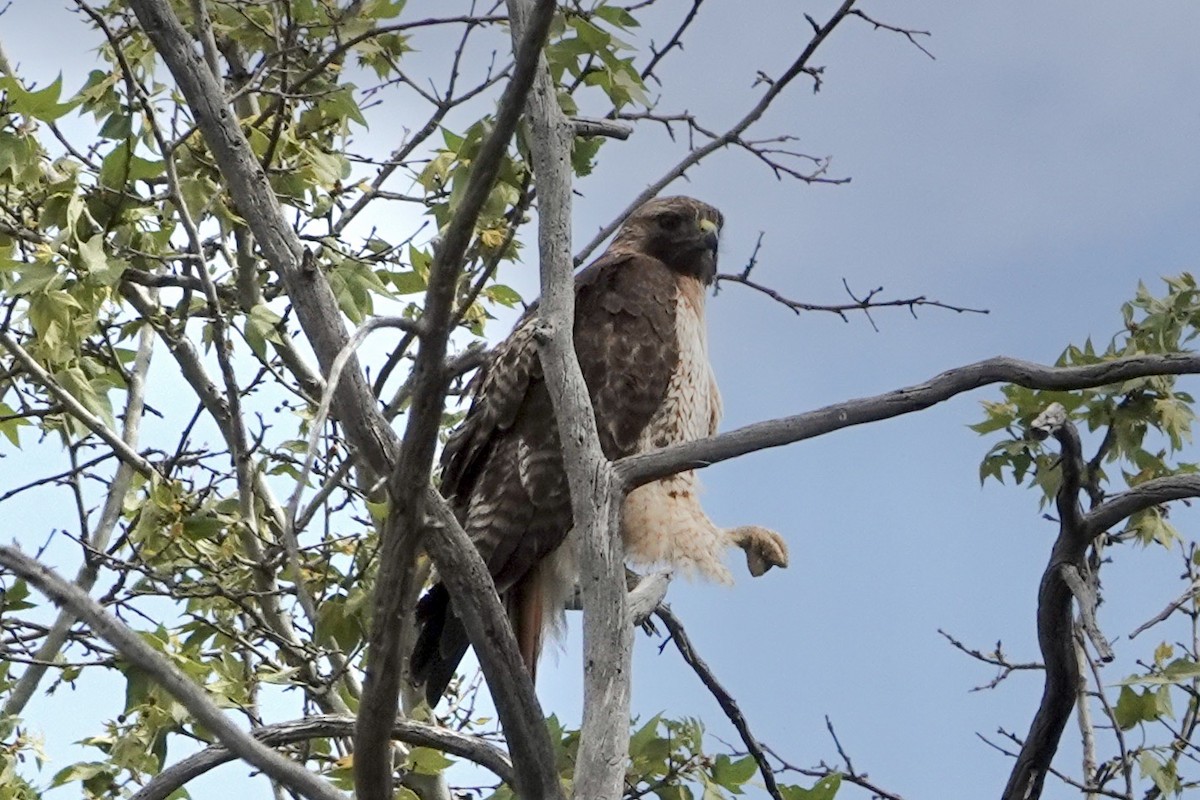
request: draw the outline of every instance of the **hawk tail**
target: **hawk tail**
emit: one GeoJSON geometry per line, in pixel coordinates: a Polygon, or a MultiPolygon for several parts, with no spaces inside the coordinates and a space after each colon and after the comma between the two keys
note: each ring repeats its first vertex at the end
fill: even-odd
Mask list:
{"type": "MultiPolygon", "coordinates": [[[[464,625],[453,611],[448,590],[440,583],[430,589],[419,601],[416,614],[419,630],[410,660],[410,671],[414,684],[424,687],[425,697],[431,707],[436,706],[445,692],[469,646],[469,641],[464,625]]],[[[536,574],[518,583],[506,598],[506,606],[522,659],[532,679],[536,681],[536,668],[542,645],[544,632],[545,600],[542,582],[536,574]]]]}
{"type": "Polygon", "coordinates": [[[424,687],[426,700],[431,707],[435,706],[445,692],[469,646],[469,642],[465,628],[451,607],[449,591],[440,583],[431,588],[419,601],[416,614],[419,630],[410,661],[410,672],[414,683],[424,687]]]}
{"type": "Polygon", "coordinates": [[[509,618],[518,646],[520,654],[532,681],[536,684],[536,669],[542,646],[544,630],[546,603],[541,569],[535,569],[514,586],[507,599],[509,618]]]}

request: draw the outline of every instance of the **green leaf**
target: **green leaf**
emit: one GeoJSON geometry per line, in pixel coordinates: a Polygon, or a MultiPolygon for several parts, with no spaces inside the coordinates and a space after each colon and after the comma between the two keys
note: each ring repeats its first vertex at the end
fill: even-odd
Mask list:
{"type": "Polygon", "coordinates": [[[77,781],[85,781],[102,775],[111,778],[113,775],[112,766],[103,762],[78,762],[59,770],[53,777],[50,785],[56,787],[77,781]]]}
{"type": "Polygon", "coordinates": [[[808,790],[798,786],[780,786],[780,791],[785,800],[833,800],[841,786],[842,780],[841,775],[836,773],[822,778],[815,783],[808,790]]]}
{"type": "Polygon", "coordinates": [[[465,141],[465,137],[454,133],[447,128],[443,127],[442,132],[446,150],[452,153],[458,153],[462,148],[465,141]]]}
{"type": "Polygon", "coordinates": [[[414,270],[408,270],[404,271],[390,273],[390,280],[395,289],[398,294],[403,295],[413,294],[423,292],[427,286],[425,277],[414,270]]]}
{"type": "Polygon", "coordinates": [[[1145,545],[1156,543],[1169,548],[1179,537],[1179,533],[1166,519],[1160,509],[1152,508],[1131,516],[1126,530],[1136,534],[1141,543],[1145,545]]]}
{"type": "Polygon", "coordinates": [[[350,173],[349,163],[342,154],[325,152],[312,148],[305,151],[307,167],[304,171],[306,176],[322,187],[328,188],[348,177],[350,173]]]}
{"type": "Polygon", "coordinates": [[[639,27],[639,23],[626,9],[614,6],[605,6],[596,7],[593,12],[596,16],[614,26],[621,29],[625,29],[639,27]]]}
{"type": "Polygon", "coordinates": [[[1171,686],[1165,685],[1155,690],[1154,693],[1156,704],[1156,709],[1158,718],[1175,719],[1171,697],[1171,686]]]}
{"type": "Polygon", "coordinates": [[[1200,664],[1187,658],[1180,658],[1171,662],[1161,673],[1136,676],[1132,676],[1116,683],[1116,685],[1125,686],[1147,685],[1154,686],[1173,685],[1191,681],[1200,678],[1200,664]]]}
{"type": "Polygon", "coordinates": [[[42,90],[26,91],[15,77],[7,76],[0,79],[0,91],[4,92],[13,111],[48,122],[56,120],[70,111],[78,105],[81,100],[73,100],[67,103],[58,103],[62,85],[62,77],[61,72],[54,82],[42,90]]]}
{"type": "Polygon", "coordinates": [[[218,517],[207,514],[197,514],[186,517],[183,521],[183,532],[190,539],[194,540],[215,538],[227,528],[226,522],[218,517]]]}
{"type": "Polygon", "coordinates": [[[0,178],[7,174],[13,183],[29,183],[37,181],[41,178],[42,151],[37,142],[32,136],[24,133],[17,134],[6,131],[0,131],[0,178]]]}
{"type": "Polygon", "coordinates": [[[261,667],[256,672],[256,677],[265,683],[286,686],[294,683],[296,677],[299,672],[299,668],[295,667],[281,667],[277,668],[261,667]]]}
{"type": "Polygon", "coordinates": [[[260,303],[251,309],[246,318],[244,332],[246,339],[252,350],[262,360],[267,359],[266,346],[267,342],[283,343],[278,328],[283,319],[267,306],[260,303]]]}
{"type": "Polygon", "coordinates": [[[607,50],[613,40],[611,35],[588,20],[580,16],[572,16],[567,23],[575,30],[580,40],[589,48],[597,52],[607,50]]]}
{"type": "Polygon", "coordinates": [[[11,585],[4,587],[0,595],[0,611],[7,613],[24,610],[37,607],[27,600],[30,594],[27,584],[23,579],[15,579],[11,585]]]}
{"type": "Polygon", "coordinates": [[[377,522],[381,522],[386,519],[389,511],[389,504],[386,500],[377,502],[366,500],[365,505],[373,521],[377,522]]]}
{"type": "Polygon", "coordinates": [[[14,409],[0,401],[0,434],[6,437],[14,447],[20,448],[19,428],[32,425],[29,420],[17,415],[14,409]]]}
{"type": "Polygon", "coordinates": [[[421,747],[415,747],[410,750],[408,757],[408,768],[414,772],[425,775],[435,775],[440,774],[455,763],[447,758],[444,754],[431,748],[421,747]]]}
{"type": "Polygon", "coordinates": [[[635,758],[641,754],[648,744],[658,737],[658,727],[662,718],[662,714],[657,714],[649,720],[637,731],[631,735],[629,743],[629,752],[630,756],[635,758]]]}
{"type": "Polygon", "coordinates": [[[591,174],[594,169],[598,153],[605,140],[600,137],[577,137],[573,144],[571,158],[573,170],[578,177],[585,177],[591,174]]]}
{"type": "Polygon", "coordinates": [[[119,108],[108,116],[97,134],[98,138],[112,140],[127,140],[132,136],[133,126],[133,117],[119,108]]]}
{"type": "Polygon", "coordinates": [[[1122,730],[1128,730],[1143,722],[1151,722],[1157,720],[1160,715],[1159,701],[1155,691],[1150,689],[1140,692],[1127,685],[1122,686],[1115,709],[1115,718],[1117,723],[1122,730]]]}
{"type": "Polygon", "coordinates": [[[99,179],[100,185],[119,191],[125,190],[126,185],[131,181],[155,179],[164,173],[165,167],[162,161],[145,159],[132,153],[132,146],[127,142],[122,142],[105,157],[101,165],[99,179]]]}
{"type": "Polygon", "coordinates": [[[1180,658],[1171,662],[1164,670],[1166,677],[1170,679],[1172,683],[1178,683],[1196,678],[1200,678],[1200,663],[1194,661],[1189,658],[1180,658]]]}
{"type": "Polygon", "coordinates": [[[488,287],[485,291],[486,296],[493,301],[507,307],[514,307],[523,302],[520,294],[510,287],[505,285],[495,284],[488,287]]]}
{"type": "Polygon", "coordinates": [[[43,292],[50,288],[61,285],[62,279],[57,269],[53,264],[46,262],[33,262],[22,265],[19,279],[10,287],[10,292],[15,295],[25,295],[43,292]]]}
{"type": "Polygon", "coordinates": [[[758,765],[753,756],[748,755],[734,762],[726,753],[717,756],[712,768],[712,777],[714,781],[729,790],[739,793],[743,785],[756,773],[758,765]]]}
{"type": "Polygon", "coordinates": [[[690,788],[681,784],[672,784],[658,788],[655,792],[655,796],[661,800],[693,800],[694,796],[690,788]]]}
{"type": "Polygon", "coordinates": [[[982,422],[967,426],[973,431],[982,435],[1006,429],[1016,421],[1016,407],[1010,403],[983,401],[985,418],[982,422]]]}
{"type": "Polygon", "coordinates": [[[105,286],[116,286],[127,264],[117,259],[110,260],[105,251],[105,242],[102,234],[96,234],[80,245],[78,249],[79,263],[82,271],[94,282],[105,286]]]}
{"type": "Polygon", "coordinates": [[[71,366],[56,373],[55,377],[65,390],[78,400],[85,408],[102,419],[111,428],[116,428],[111,405],[106,395],[101,394],[79,366],[71,366]]]}
{"type": "Polygon", "coordinates": [[[1177,773],[1176,764],[1173,760],[1161,761],[1153,752],[1143,751],[1137,755],[1141,778],[1149,777],[1164,796],[1181,794],[1182,788],[1177,773]]]}
{"type": "Polygon", "coordinates": [[[330,93],[319,102],[318,107],[321,118],[325,120],[336,120],[344,124],[347,119],[367,128],[367,122],[354,98],[353,91],[355,87],[351,84],[345,84],[337,90],[330,93]]]}

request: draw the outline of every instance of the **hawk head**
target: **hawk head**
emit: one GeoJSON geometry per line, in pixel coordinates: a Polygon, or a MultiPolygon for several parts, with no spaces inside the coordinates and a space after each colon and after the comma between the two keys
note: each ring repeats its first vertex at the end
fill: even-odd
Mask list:
{"type": "Polygon", "coordinates": [[[719,233],[724,219],[719,210],[707,204],[689,197],[677,196],[650,200],[633,212],[625,222],[613,242],[613,247],[632,250],[655,257],[677,272],[696,278],[706,285],[711,284],[716,274],[719,233]]]}

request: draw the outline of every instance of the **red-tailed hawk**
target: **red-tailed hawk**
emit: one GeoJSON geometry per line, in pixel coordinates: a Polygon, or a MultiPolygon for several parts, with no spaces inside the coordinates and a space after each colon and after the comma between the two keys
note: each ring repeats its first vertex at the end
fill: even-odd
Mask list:
{"type": "MultiPolygon", "coordinates": [[[[704,311],[707,288],[715,278],[718,236],[724,218],[718,210],[692,198],[674,197],[648,201],[629,217],[605,253],[576,276],[575,347],[592,402],[603,454],[611,460],[714,434],[721,412],[721,400],[708,358],[704,311]]],[[[473,402],[466,418],[450,438],[443,453],[441,489],[482,556],[505,603],[525,662],[533,674],[546,630],[556,624],[577,580],[576,549],[567,536],[572,526],[572,511],[556,425],[533,334],[534,314],[526,314],[473,382],[473,402]]],[[[697,477],[690,470],[641,486],[629,494],[622,509],[622,534],[628,559],[642,563],[664,563],[726,583],[732,579],[721,558],[730,544],[745,548],[751,573],[758,575],[775,565],[786,566],[786,547],[779,535],[753,525],[726,531],[713,524],[699,505],[697,477]]],[[[409,664],[415,684],[423,685],[430,705],[438,703],[469,643],[445,587],[438,583],[421,599],[418,608],[419,635],[409,664]]]]}

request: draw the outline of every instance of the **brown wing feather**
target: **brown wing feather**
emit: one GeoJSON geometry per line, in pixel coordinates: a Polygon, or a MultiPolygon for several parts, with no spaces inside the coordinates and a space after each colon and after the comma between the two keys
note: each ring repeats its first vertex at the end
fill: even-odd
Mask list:
{"type": "MultiPolygon", "coordinates": [[[[507,604],[526,660],[536,660],[541,638],[543,589],[535,566],[562,543],[573,522],[558,432],[532,333],[530,314],[502,344],[474,384],[474,400],[465,420],[446,445],[442,461],[442,490],[487,564],[507,604]]],[[[609,252],[576,276],[575,346],[595,410],[601,448],[610,460],[632,453],[642,432],[662,402],[679,356],[674,323],[677,290],[675,276],[660,260],[639,253],[609,252]]],[[[456,620],[447,620],[442,594],[437,586],[423,601],[422,628],[412,660],[414,678],[425,685],[430,704],[436,703],[466,649],[465,633],[456,620]]]]}
{"type": "Polygon", "coordinates": [[[481,469],[488,459],[497,440],[511,428],[532,384],[542,380],[541,367],[527,314],[508,338],[498,345],[486,365],[480,369],[468,388],[473,400],[466,418],[450,437],[442,453],[441,491],[454,505],[456,498],[468,499],[481,469]]]}
{"type": "Polygon", "coordinates": [[[662,403],[679,358],[675,321],[678,286],[676,277],[659,259],[637,253],[622,256],[614,268],[606,268],[603,259],[578,275],[575,346],[595,411],[601,448],[610,460],[633,454],[640,435],[662,403]]]}

